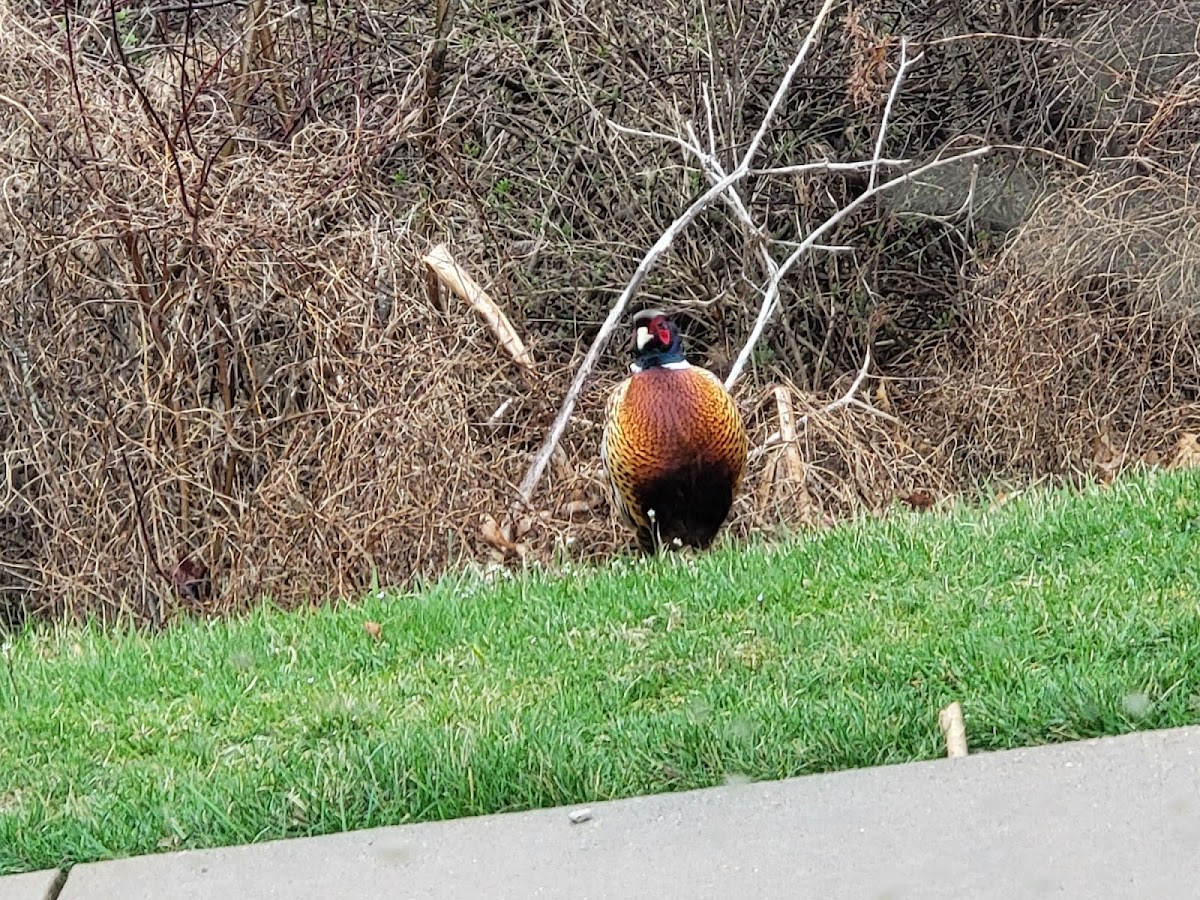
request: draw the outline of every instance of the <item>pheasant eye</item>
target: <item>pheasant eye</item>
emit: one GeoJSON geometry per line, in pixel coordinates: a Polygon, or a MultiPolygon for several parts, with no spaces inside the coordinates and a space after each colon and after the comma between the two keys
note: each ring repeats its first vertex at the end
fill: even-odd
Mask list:
{"type": "Polygon", "coordinates": [[[656,336],[659,342],[668,347],[671,343],[671,335],[669,330],[665,325],[660,323],[656,329],[656,336]]]}

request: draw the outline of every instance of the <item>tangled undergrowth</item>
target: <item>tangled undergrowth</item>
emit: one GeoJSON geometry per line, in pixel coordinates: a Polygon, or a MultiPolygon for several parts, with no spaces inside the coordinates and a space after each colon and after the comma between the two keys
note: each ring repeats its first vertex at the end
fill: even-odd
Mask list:
{"type": "MultiPolygon", "coordinates": [[[[98,615],[161,622],[181,612],[238,610],[265,593],[286,606],[429,575],[472,561],[602,557],[628,545],[605,509],[596,452],[603,398],[627,362],[615,348],[588,389],[531,507],[514,506],[515,486],[544,435],[574,369],[640,256],[702,188],[703,177],[669,144],[616,131],[610,123],[663,132],[691,118],[731,157],[753,134],[818,2],[673,3],[632,11],[605,1],[417,4],[363,0],[335,6],[261,1],[166,5],[100,0],[49,8],[0,0],[0,498],[0,617],[98,615]],[[534,369],[517,366],[468,307],[432,280],[420,257],[441,241],[493,294],[532,351],[534,369]],[[712,86],[711,132],[701,97],[712,86]]],[[[779,311],[738,394],[758,447],[731,532],[812,525],[900,500],[921,507],[983,479],[1114,471],[1133,460],[1186,461],[1200,423],[1191,169],[1198,144],[1200,2],[1069,0],[942,4],[934,13],[893,0],[840,4],[763,145],[764,166],[869,158],[895,71],[899,36],[924,55],[894,100],[887,152],[914,159],[985,141],[998,147],[981,162],[862,206],[828,241],[851,252],[821,251],[788,276],[779,311]],[[855,406],[814,414],[853,382],[869,339],[875,364],[855,406]],[[787,410],[806,419],[796,445],[767,444],[787,410]]],[[[680,309],[697,361],[724,372],[757,314],[764,274],[740,225],[715,208],[675,244],[638,299],[680,309]]],[[[751,179],[744,200],[775,241],[797,240],[868,186],[862,171],[751,179]]]]}

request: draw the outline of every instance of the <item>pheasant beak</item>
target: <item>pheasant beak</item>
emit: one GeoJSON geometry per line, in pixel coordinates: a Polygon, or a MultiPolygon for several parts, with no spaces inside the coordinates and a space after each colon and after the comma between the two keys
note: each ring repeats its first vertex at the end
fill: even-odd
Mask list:
{"type": "Polygon", "coordinates": [[[635,336],[636,347],[639,351],[643,350],[653,337],[649,329],[645,326],[640,326],[636,329],[635,336]]]}

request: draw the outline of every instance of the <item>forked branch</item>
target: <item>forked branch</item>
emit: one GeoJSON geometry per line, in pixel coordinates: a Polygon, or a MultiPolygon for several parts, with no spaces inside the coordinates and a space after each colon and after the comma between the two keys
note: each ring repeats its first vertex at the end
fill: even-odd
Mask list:
{"type": "Polygon", "coordinates": [[[807,57],[832,9],[834,0],[825,0],[796,55],[777,88],[767,112],[741,161],[733,171],[719,179],[681,214],[646,253],[629,282],[609,312],[569,387],[550,431],[519,485],[520,498],[528,504],[553,453],[559,443],[585,383],[635,292],[662,255],[695,218],[728,189],[750,173],[754,158],[797,72],[807,57]]]}
{"type": "MultiPolygon", "coordinates": [[[[781,282],[793,266],[812,249],[825,247],[820,241],[840,222],[874,197],[949,164],[980,156],[991,150],[985,147],[933,160],[880,183],[880,169],[895,168],[908,162],[882,157],[891,110],[908,70],[921,57],[908,58],[906,42],[902,42],[899,66],[886,103],[872,157],[868,160],[845,163],[823,161],[759,170],[754,168],[754,160],[799,68],[806,59],[832,9],[833,0],[826,0],[776,91],[761,122],[737,165],[727,173],[715,150],[712,133],[713,110],[707,89],[704,93],[706,119],[710,124],[707,150],[689,122],[686,137],[634,130],[610,123],[624,133],[663,140],[676,145],[694,158],[710,181],[710,187],[673,222],[647,252],[609,312],[574,377],[546,439],[527,470],[519,486],[520,499],[528,503],[565,429],[586,381],[635,292],[662,255],[694,220],[720,197],[747,232],[763,262],[768,280],[757,319],[725,382],[731,388],[743,372],[755,346],[778,306],[781,282]],[[780,262],[771,250],[769,235],[753,219],[736,186],[750,174],[776,176],[809,171],[869,170],[867,189],[809,233],[802,242],[787,245],[790,253],[780,262]]],[[[854,396],[869,373],[870,351],[850,391],[827,409],[833,410],[856,402],[854,396]]]]}
{"type": "Polygon", "coordinates": [[[868,189],[833,214],[795,246],[768,283],[758,317],[752,331],[734,363],[725,383],[727,387],[732,387],[742,373],[756,344],[777,308],[782,279],[799,260],[819,243],[820,239],[854,211],[876,196],[945,166],[982,156],[992,151],[990,146],[983,146],[973,150],[933,160],[915,169],[868,189]]]}
{"type": "Polygon", "coordinates": [[[785,434],[783,429],[770,435],[761,446],[751,452],[750,458],[755,459],[767,452],[777,444],[791,442],[798,439],[795,434],[801,428],[806,426],[812,415],[822,416],[847,406],[855,404],[875,415],[894,421],[893,417],[857,400],[856,396],[869,374],[872,359],[870,347],[868,346],[863,362],[853,382],[843,394],[823,407],[814,414],[805,414],[795,419],[791,430],[793,434],[785,434]]]}

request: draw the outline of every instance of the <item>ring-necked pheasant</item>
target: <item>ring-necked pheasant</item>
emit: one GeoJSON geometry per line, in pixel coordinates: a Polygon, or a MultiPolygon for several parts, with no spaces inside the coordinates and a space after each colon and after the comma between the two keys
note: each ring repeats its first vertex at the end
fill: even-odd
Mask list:
{"type": "Polygon", "coordinates": [[[745,427],[732,397],[713,373],[687,363],[678,326],[659,310],[648,310],[634,315],[632,374],[614,389],[608,400],[601,455],[611,485],[613,504],[621,520],[636,532],[638,544],[645,552],[654,552],[658,547],[688,545],[702,550],[711,544],[725,520],[744,473],[748,444],[745,427]]]}

